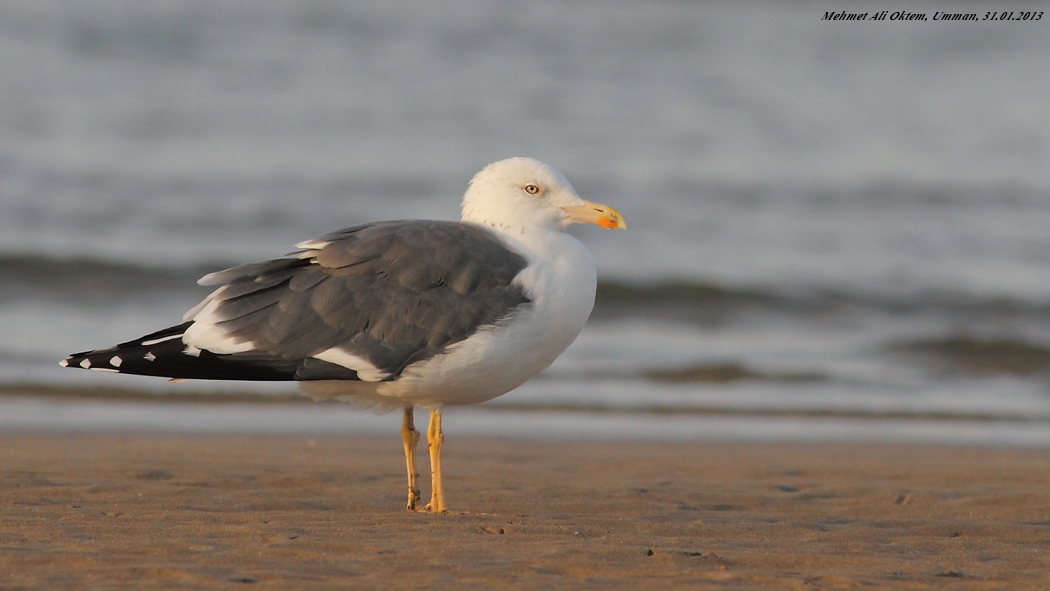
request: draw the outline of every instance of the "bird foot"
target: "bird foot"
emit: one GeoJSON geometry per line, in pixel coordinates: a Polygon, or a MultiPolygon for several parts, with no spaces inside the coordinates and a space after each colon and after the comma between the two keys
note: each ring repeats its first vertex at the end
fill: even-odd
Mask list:
{"type": "Polygon", "coordinates": [[[420,499],[420,493],[418,489],[410,489],[408,499],[407,506],[407,510],[411,512],[418,511],[420,510],[417,504],[420,499]]]}
{"type": "Polygon", "coordinates": [[[426,505],[422,510],[422,511],[433,514],[448,514],[449,512],[446,507],[442,505],[434,506],[436,505],[432,502],[426,505]]]}

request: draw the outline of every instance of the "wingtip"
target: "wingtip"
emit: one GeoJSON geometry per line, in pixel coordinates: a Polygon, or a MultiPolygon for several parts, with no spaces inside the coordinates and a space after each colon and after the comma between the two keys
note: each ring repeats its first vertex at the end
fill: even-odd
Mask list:
{"type": "Polygon", "coordinates": [[[69,358],[59,361],[59,365],[62,367],[68,367],[69,363],[68,363],[70,358],[69,358]]]}

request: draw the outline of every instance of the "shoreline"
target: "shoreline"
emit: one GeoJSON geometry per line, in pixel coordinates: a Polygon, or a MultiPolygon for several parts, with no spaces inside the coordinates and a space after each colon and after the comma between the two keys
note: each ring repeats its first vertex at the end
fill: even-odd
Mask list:
{"type": "MultiPolygon", "coordinates": [[[[665,415],[503,411],[495,406],[448,408],[443,415],[447,437],[489,437],[511,440],[666,441],[694,442],[873,443],[1050,449],[1050,428],[1044,423],[930,420],[836,419],[813,417],[665,415]]],[[[0,432],[12,434],[122,434],[318,436],[382,435],[399,432],[400,413],[380,415],[354,409],[345,404],[297,404],[241,403],[201,404],[91,400],[76,401],[10,397],[0,397],[0,432]]]]}
{"type": "MultiPolygon", "coordinates": [[[[1050,417],[1002,413],[926,410],[889,410],[865,409],[738,407],[710,405],[670,406],[650,405],[622,406],[599,404],[575,404],[502,402],[498,398],[488,403],[451,408],[471,408],[497,412],[536,413],[563,413],[638,416],[673,416],[826,419],[860,419],[898,421],[946,421],[991,422],[1050,425],[1050,417]]],[[[301,393],[266,393],[224,390],[206,391],[153,391],[142,389],[95,386],[74,386],[31,383],[0,384],[0,400],[35,399],[51,401],[83,402],[88,401],[136,403],[220,405],[298,405],[311,406],[320,404],[338,406],[347,404],[337,400],[314,400],[301,393]]]]}

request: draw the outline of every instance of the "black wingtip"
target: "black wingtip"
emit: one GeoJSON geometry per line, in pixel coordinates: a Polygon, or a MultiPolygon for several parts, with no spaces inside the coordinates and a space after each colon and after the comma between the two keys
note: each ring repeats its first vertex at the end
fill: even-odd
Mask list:
{"type": "Polygon", "coordinates": [[[121,360],[114,349],[99,351],[89,351],[71,354],[65,359],[59,362],[59,366],[79,369],[85,369],[99,371],[118,373],[121,360]]]}
{"type": "MultiPolygon", "coordinates": [[[[216,354],[188,346],[179,338],[192,323],[188,322],[106,349],[74,353],[58,364],[64,367],[97,371],[181,379],[270,381],[290,381],[298,379],[297,372],[302,360],[274,357],[264,353],[216,354]]],[[[329,372],[322,372],[324,379],[332,379],[329,372]]]]}

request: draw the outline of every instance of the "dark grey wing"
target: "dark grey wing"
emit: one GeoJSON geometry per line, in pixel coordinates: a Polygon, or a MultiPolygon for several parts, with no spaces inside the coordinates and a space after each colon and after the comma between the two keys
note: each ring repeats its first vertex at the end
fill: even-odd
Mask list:
{"type": "Polygon", "coordinates": [[[529,302],[521,286],[512,281],[529,263],[483,227],[455,222],[421,221],[392,221],[353,227],[302,244],[297,257],[238,267],[205,277],[205,283],[224,283],[197,310],[185,341],[206,351],[208,342],[219,340],[227,347],[212,351],[219,354],[264,356],[279,360],[300,362],[293,379],[364,379],[370,381],[395,379],[409,364],[435,356],[449,346],[467,338],[481,327],[498,324],[529,302]]]}

